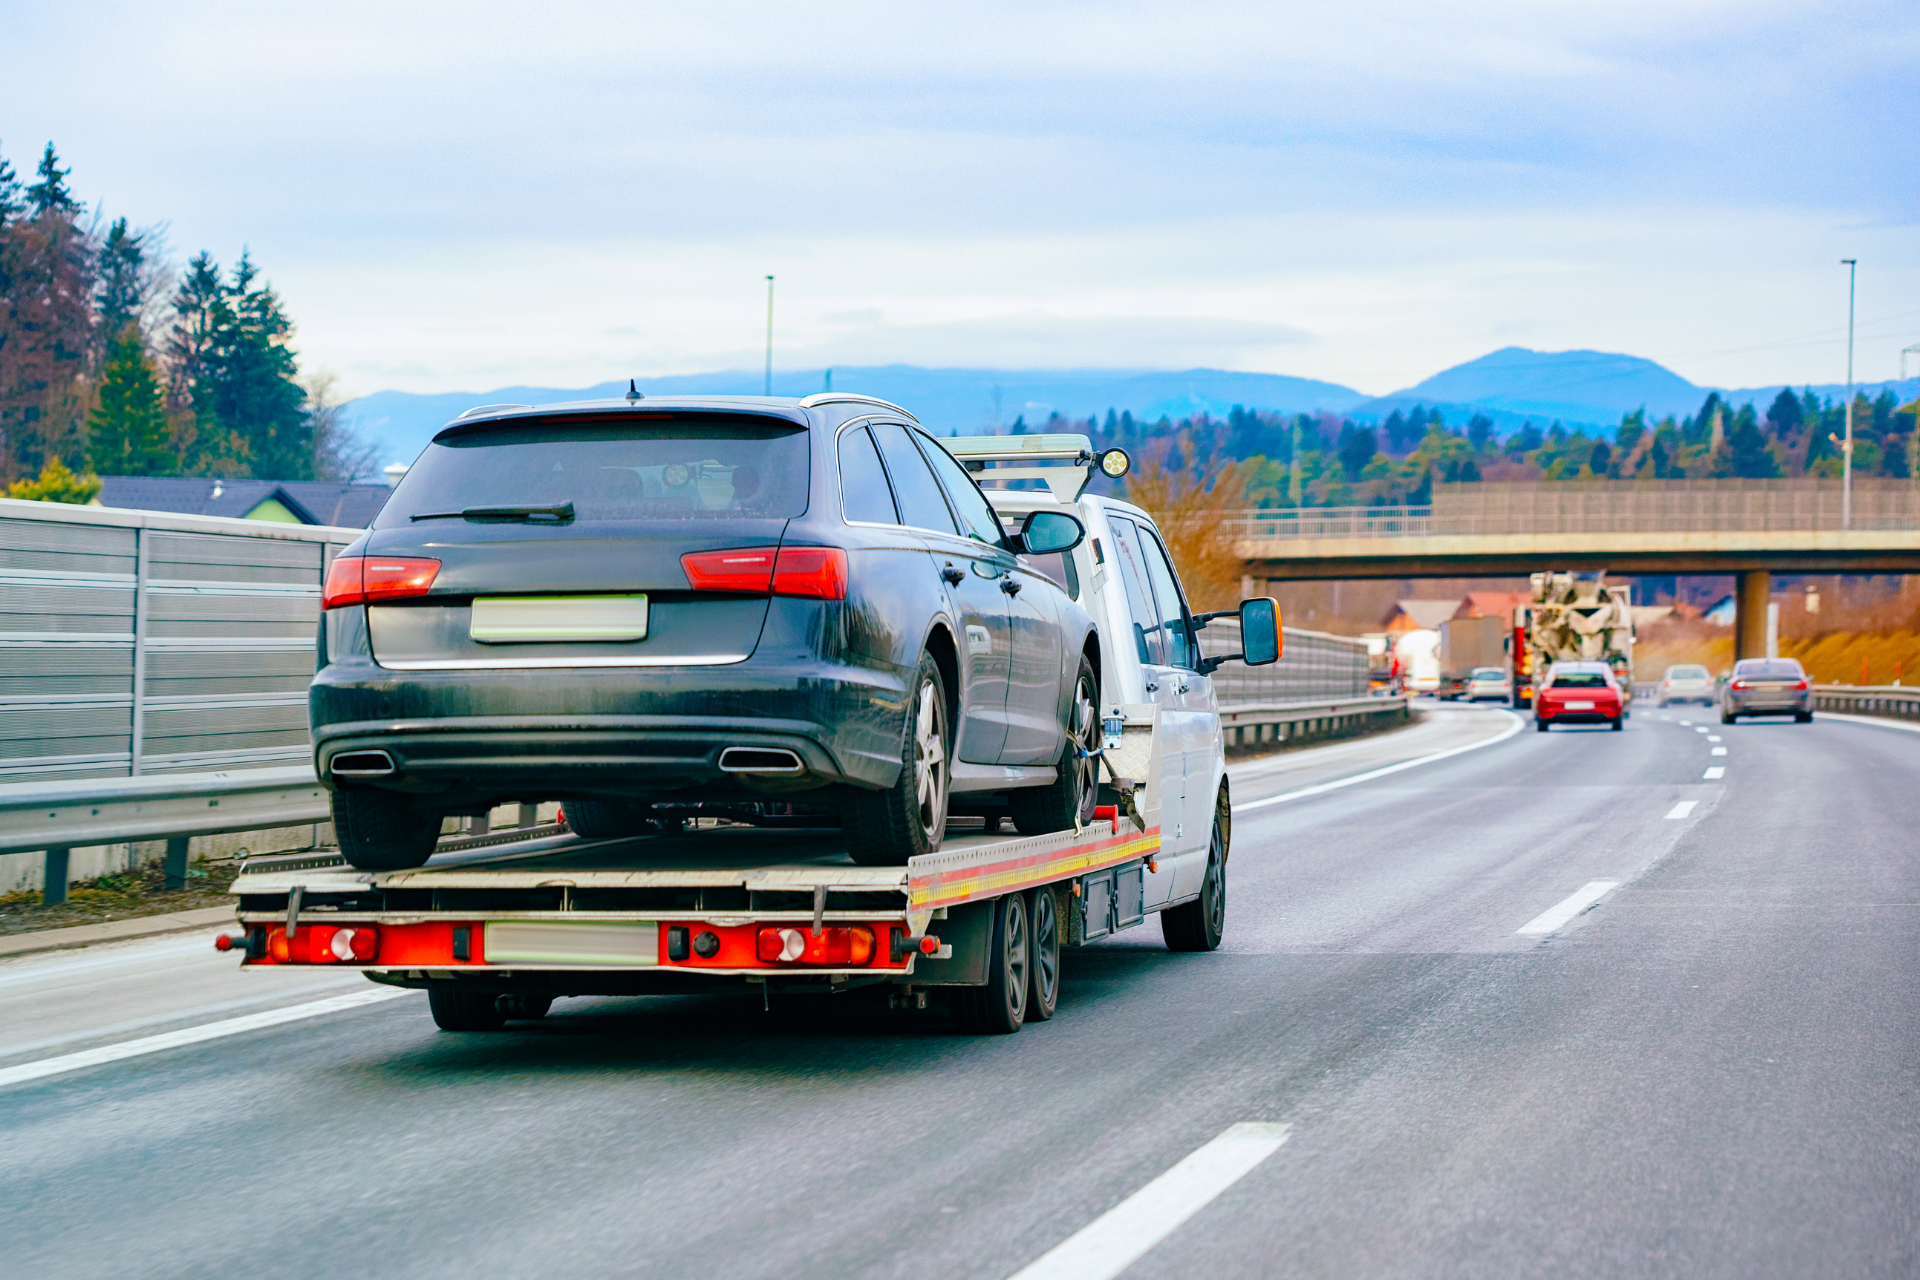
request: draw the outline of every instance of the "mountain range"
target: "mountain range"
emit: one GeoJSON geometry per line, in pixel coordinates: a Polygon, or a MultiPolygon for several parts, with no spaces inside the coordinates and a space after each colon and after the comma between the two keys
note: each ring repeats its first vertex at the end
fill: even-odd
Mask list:
{"type": "MultiPolygon", "coordinates": [[[[805,370],[775,374],[772,390],[780,396],[802,396],[828,389],[872,395],[905,406],[936,434],[1006,432],[1020,419],[1037,428],[1053,413],[1079,420],[1114,409],[1148,421],[1208,414],[1223,418],[1232,407],[1288,413],[1325,411],[1370,420],[1418,405],[1441,409],[1456,426],[1477,412],[1491,418],[1502,435],[1529,421],[1593,428],[1612,427],[1624,413],[1644,407],[1652,417],[1692,414],[1715,389],[1733,406],[1752,401],[1763,414],[1782,386],[1726,389],[1699,386],[1652,361],[1629,355],[1589,351],[1540,352],[1511,346],[1443,371],[1403,390],[1375,398],[1331,382],[1282,375],[1216,370],[1010,370],[931,368],[905,365],[805,370]]],[[[477,393],[376,392],[343,405],[345,420],[365,438],[378,444],[382,461],[411,462],[438,429],[469,407],[495,403],[539,404],[625,395],[624,379],[578,389],[513,386],[477,393]]],[[[649,396],[692,393],[757,395],[765,388],[760,372],[730,371],[633,380],[649,396]]],[[[1920,379],[1859,385],[1870,398],[1889,388],[1904,402],[1920,393],[1920,379]]],[[[1845,393],[1838,383],[1811,387],[1828,398],[1845,393]]]]}

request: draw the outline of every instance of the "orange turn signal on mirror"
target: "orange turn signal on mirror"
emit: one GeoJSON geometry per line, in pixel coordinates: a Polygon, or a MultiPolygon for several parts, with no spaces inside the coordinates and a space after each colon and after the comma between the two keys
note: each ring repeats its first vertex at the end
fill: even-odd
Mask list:
{"type": "Polygon", "coordinates": [[[348,605],[425,595],[431,588],[441,567],[440,560],[430,558],[373,556],[369,557],[338,557],[329,566],[323,591],[323,610],[348,605]]]}

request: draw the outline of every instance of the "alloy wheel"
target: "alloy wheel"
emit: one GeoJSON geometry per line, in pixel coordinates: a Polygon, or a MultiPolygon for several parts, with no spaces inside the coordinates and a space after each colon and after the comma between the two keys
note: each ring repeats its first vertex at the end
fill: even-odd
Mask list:
{"type": "Polygon", "coordinates": [[[947,784],[947,758],[944,727],[944,710],[934,684],[930,681],[921,684],[917,701],[914,732],[914,767],[918,814],[923,832],[931,842],[937,842],[943,830],[947,784]]]}

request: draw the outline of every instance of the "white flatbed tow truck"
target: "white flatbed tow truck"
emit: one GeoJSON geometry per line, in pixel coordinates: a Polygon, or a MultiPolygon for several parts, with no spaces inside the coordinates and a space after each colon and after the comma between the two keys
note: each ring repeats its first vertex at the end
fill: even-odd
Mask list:
{"type": "MultiPolygon", "coordinates": [[[[427,989],[435,1021],[445,1030],[484,1031],[545,1014],[558,996],[692,993],[751,984],[766,993],[830,993],[886,983],[896,1004],[925,1008],[933,988],[946,988],[956,1022],[967,1031],[1004,1033],[1052,1016],[1059,997],[1061,949],[1098,940],[1161,913],[1166,943],[1175,950],[1212,951],[1222,936],[1231,830],[1222,736],[1209,673],[1221,660],[1201,658],[1192,616],[1151,517],[1121,501],[1083,495],[1095,468],[1125,474],[1124,454],[1095,454],[1084,435],[942,440],[975,475],[1006,522],[1056,502],[1080,518],[1089,536],[1073,551],[1021,569],[1058,580],[1094,617],[1101,633],[1102,788],[1091,824],[1041,835],[1004,835],[990,802],[952,816],[941,848],[899,867],[855,866],[834,827],[770,827],[697,817],[689,829],[614,839],[585,839],[557,825],[448,842],[424,867],[366,872],[327,852],[249,858],[233,885],[241,931],[215,940],[251,968],[316,965],[361,969],[374,982],[427,989]],[[1005,482],[1037,479],[1045,489],[1008,489],[1005,482]]],[[[1278,659],[1280,622],[1272,600],[1256,599],[1238,611],[1252,662],[1278,659]]]]}

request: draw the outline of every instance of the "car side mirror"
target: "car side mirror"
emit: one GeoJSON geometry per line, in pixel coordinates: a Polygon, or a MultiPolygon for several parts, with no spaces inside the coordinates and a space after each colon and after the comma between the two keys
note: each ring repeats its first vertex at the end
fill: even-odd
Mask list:
{"type": "Polygon", "coordinates": [[[1084,540],[1086,530],[1078,518],[1065,512],[1043,510],[1030,513],[1023,523],[1020,535],[1020,547],[1015,549],[1023,554],[1042,555],[1066,552],[1077,546],[1084,540]]]}
{"type": "Polygon", "coordinates": [[[1240,618],[1244,661],[1250,666],[1269,665],[1278,661],[1283,651],[1279,609],[1276,600],[1270,596],[1245,600],[1240,607],[1240,618]]]}

